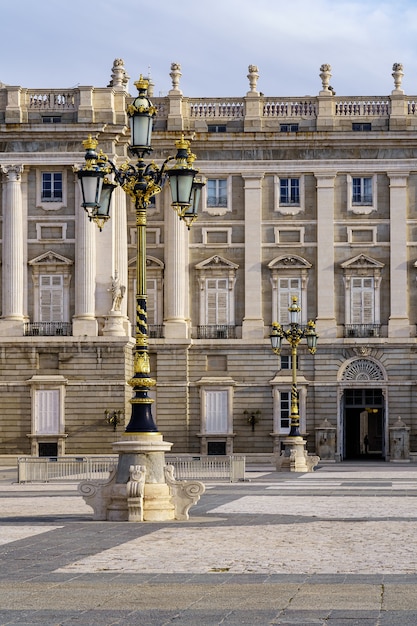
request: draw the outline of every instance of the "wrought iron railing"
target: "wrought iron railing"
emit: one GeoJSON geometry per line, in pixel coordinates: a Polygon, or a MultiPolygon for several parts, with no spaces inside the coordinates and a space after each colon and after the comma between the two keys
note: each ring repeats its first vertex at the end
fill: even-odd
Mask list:
{"type": "Polygon", "coordinates": [[[24,324],[24,336],[72,336],[72,322],[29,322],[24,324]]]}
{"type": "Polygon", "coordinates": [[[231,325],[198,325],[197,328],[197,339],[236,339],[236,330],[235,326],[231,325]]]}
{"type": "Polygon", "coordinates": [[[150,324],[152,325],[148,325],[148,334],[149,338],[163,338],[164,336],[164,326],[162,325],[154,325],[150,324]]]}
{"type": "Polygon", "coordinates": [[[380,337],[381,325],[379,324],[345,324],[345,338],[365,338],[380,337]]]}

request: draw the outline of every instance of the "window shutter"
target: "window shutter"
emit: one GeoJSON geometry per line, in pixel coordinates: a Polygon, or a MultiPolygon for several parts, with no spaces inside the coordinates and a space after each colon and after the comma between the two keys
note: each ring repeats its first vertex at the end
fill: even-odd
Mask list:
{"type": "Polygon", "coordinates": [[[228,407],[228,391],[206,391],[206,433],[227,433],[227,427],[228,417],[227,413],[228,407]]]}
{"type": "Polygon", "coordinates": [[[36,393],[36,422],[35,429],[37,434],[59,434],[59,423],[60,419],[59,412],[59,404],[60,390],[38,390],[36,393]]]}
{"type": "Polygon", "coordinates": [[[63,321],[63,275],[40,275],[40,322],[59,322],[63,321]]]}
{"type": "Polygon", "coordinates": [[[147,318],[148,324],[157,324],[157,283],[156,279],[147,279],[147,318]]]}
{"type": "Polygon", "coordinates": [[[227,325],[229,322],[229,309],[228,305],[229,299],[228,278],[220,278],[218,279],[207,279],[206,284],[206,323],[209,325],[215,325],[222,324],[227,325]]]}
{"type": "Polygon", "coordinates": [[[374,323],[374,280],[370,277],[353,277],[351,283],[352,287],[351,298],[351,323],[356,324],[369,324],[374,323]]]}
{"type": "Polygon", "coordinates": [[[281,278],[279,281],[278,306],[278,322],[284,325],[289,324],[290,319],[288,310],[292,303],[292,297],[296,295],[300,306],[301,302],[301,280],[298,278],[281,278]]]}

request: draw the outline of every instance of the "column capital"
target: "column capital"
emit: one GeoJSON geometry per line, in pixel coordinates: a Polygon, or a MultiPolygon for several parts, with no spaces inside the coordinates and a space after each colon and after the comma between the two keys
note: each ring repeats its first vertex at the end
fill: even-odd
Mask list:
{"type": "Polygon", "coordinates": [[[18,165],[15,164],[11,165],[2,165],[1,168],[2,173],[6,175],[11,182],[20,181],[21,175],[23,172],[24,167],[20,164],[18,165]]]}

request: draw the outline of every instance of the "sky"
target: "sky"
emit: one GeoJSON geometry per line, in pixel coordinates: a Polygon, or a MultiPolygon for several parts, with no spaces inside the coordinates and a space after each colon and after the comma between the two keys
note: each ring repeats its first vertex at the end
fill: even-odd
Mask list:
{"type": "Polygon", "coordinates": [[[243,97],[249,89],[248,65],[256,65],[259,70],[258,90],[268,96],[294,96],[317,95],[321,88],[320,65],[330,63],[332,70],[331,84],[338,96],[370,95],[388,95],[394,87],[392,75],[392,63],[402,63],[404,67],[403,89],[407,95],[417,94],[417,0],[159,0],[155,3],[143,0],[0,0],[0,82],[30,88],[71,88],[79,85],[108,86],[114,58],[122,58],[130,78],[130,94],[136,92],[133,84],[140,74],[151,75],[155,96],[164,95],[171,89],[170,68],[172,62],[180,63],[182,73],[180,88],[187,97],[243,97]]]}

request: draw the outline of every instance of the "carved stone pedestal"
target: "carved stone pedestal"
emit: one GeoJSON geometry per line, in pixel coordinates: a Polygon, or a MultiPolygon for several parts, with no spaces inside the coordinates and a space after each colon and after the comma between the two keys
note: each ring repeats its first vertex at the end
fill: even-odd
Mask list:
{"type": "Polygon", "coordinates": [[[110,311],[105,319],[105,323],[103,329],[103,335],[110,336],[125,336],[126,334],[123,322],[125,321],[120,311],[110,311]]]}
{"type": "Polygon", "coordinates": [[[280,471],[288,471],[304,473],[314,471],[314,468],[318,463],[320,459],[317,455],[309,455],[306,449],[306,441],[300,436],[288,437],[282,441],[286,449],[280,455],[276,457],[276,468],[280,471]]]}
{"type": "Polygon", "coordinates": [[[94,509],[94,520],[125,521],[163,521],[188,519],[188,509],[198,501],[205,488],[200,481],[176,481],[173,475],[173,467],[165,465],[165,453],[170,451],[172,444],[164,441],[161,434],[135,434],[127,433],[123,441],[119,441],[113,444],[113,448],[119,455],[118,465],[111,473],[108,481],[82,481],[77,488],[87,504],[94,509]]]}

